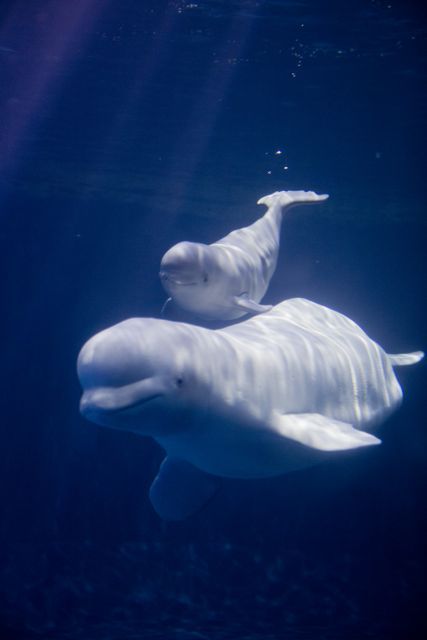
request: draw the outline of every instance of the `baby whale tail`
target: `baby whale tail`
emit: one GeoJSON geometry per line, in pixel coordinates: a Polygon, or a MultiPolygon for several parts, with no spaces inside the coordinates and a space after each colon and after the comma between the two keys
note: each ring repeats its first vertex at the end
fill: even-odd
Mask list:
{"type": "Polygon", "coordinates": [[[306,191],[301,190],[297,191],[278,191],[263,197],[258,200],[257,204],[263,204],[269,208],[272,208],[277,206],[281,208],[283,207],[287,208],[293,205],[308,203],[321,202],[329,198],[329,194],[318,194],[313,191],[306,191]]]}
{"type": "Polygon", "coordinates": [[[424,356],[424,352],[420,351],[415,352],[400,354],[388,354],[391,362],[392,366],[407,366],[415,364],[422,360],[424,356]]]}

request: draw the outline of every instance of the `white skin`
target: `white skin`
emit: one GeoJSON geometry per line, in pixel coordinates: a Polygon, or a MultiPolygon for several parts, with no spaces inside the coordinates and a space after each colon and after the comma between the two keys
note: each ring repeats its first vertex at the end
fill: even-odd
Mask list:
{"type": "Polygon", "coordinates": [[[268,311],[272,306],[259,304],[266,292],[272,276],[276,268],[280,243],[280,231],[284,211],[294,205],[321,202],[327,199],[328,195],[319,195],[311,191],[281,191],[259,199],[258,204],[265,204],[268,208],[264,216],[250,226],[233,231],[225,237],[210,245],[190,242],[181,242],[169,249],[162,258],[160,269],[160,276],[163,286],[170,297],[182,308],[207,319],[218,320],[233,320],[250,313],[255,314],[268,311]]]}
{"type": "Polygon", "coordinates": [[[258,477],[274,475],[305,466],[324,457],[325,453],[377,444],[379,440],[361,429],[369,429],[383,422],[401,401],[401,390],[392,369],[393,364],[410,364],[420,359],[421,354],[390,357],[350,320],[339,314],[309,301],[294,299],[277,305],[273,310],[231,327],[215,331],[196,326],[153,319],[130,319],[98,334],[86,343],[79,356],[78,373],[84,391],[81,402],[81,411],[89,420],[105,426],[134,431],[155,438],[170,456],[184,460],[209,474],[238,477],[258,477]]]}

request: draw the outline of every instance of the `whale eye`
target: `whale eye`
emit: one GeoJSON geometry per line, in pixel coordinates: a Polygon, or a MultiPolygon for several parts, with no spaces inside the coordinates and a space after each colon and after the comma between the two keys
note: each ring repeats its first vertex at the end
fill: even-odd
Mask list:
{"type": "Polygon", "coordinates": [[[208,278],[209,279],[207,274],[203,274],[203,282],[206,283],[208,282],[208,278]]]}
{"type": "Polygon", "coordinates": [[[177,387],[182,387],[184,383],[184,381],[182,377],[177,377],[176,379],[176,383],[177,387]]]}

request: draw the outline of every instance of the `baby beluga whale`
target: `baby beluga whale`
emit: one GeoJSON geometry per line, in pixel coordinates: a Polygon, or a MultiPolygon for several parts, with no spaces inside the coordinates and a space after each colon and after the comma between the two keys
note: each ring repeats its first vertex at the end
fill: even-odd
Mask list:
{"type": "Polygon", "coordinates": [[[267,205],[267,211],[264,216],[248,227],[238,229],[210,245],[192,242],[181,242],[175,245],[166,252],[161,260],[160,275],[163,286],[170,297],[167,302],[173,300],[182,308],[206,319],[227,321],[237,319],[249,313],[254,314],[262,313],[271,309],[271,305],[258,304],[265,294],[277,264],[280,242],[280,232],[284,211],[295,205],[321,202],[328,198],[328,194],[319,195],[312,191],[279,191],[263,197],[257,203],[267,205]]]}
{"type": "Polygon", "coordinates": [[[232,326],[216,330],[161,319],[137,318],[126,320],[95,335],[83,347],[78,358],[78,373],[83,390],[79,409],[87,419],[104,426],[131,431],[154,438],[166,451],[166,457],[150,490],[152,504],[160,516],[166,519],[181,519],[199,509],[216,491],[216,477],[255,478],[273,476],[316,463],[340,451],[378,444],[380,439],[368,432],[383,422],[401,404],[402,392],[393,370],[393,366],[414,364],[422,358],[422,352],[390,356],[363,332],[361,328],[342,314],[305,299],[291,299],[276,306],[269,311],[232,326]]]}

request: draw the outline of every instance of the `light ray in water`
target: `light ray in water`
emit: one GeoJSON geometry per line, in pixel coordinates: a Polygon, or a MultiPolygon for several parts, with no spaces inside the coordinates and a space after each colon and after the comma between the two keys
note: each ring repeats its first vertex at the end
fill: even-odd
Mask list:
{"type": "Polygon", "coordinates": [[[92,180],[87,180],[87,184],[92,184],[95,179],[98,189],[107,186],[110,180],[109,172],[100,170],[108,159],[119,154],[127,141],[123,138],[129,123],[135,120],[138,114],[139,120],[146,101],[148,102],[150,88],[159,68],[166,57],[170,52],[170,40],[179,16],[176,10],[167,6],[161,14],[159,24],[153,26],[151,46],[142,60],[135,61],[135,67],[133,71],[133,77],[128,90],[121,101],[119,110],[113,118],[110,131],[105,140],[100,146],[98,158],[93,161],[92,180]]]}
{"type": "Polygon", "coordinates": [[[12,50],[9,55],[8,63],[9,67],[4,69],[6,81],[2,88],[4,98],[0,113],[0,173],[10,176],[19,164],[34,135],[35,129],[48,112],[71,65],[80,56],[85,40],[91,35],[94,23],[109,4],[110,0],[69,0],[50,1],[34,6],[30,3],[17,0],[0,30],[0,40],[12,50]]]}

